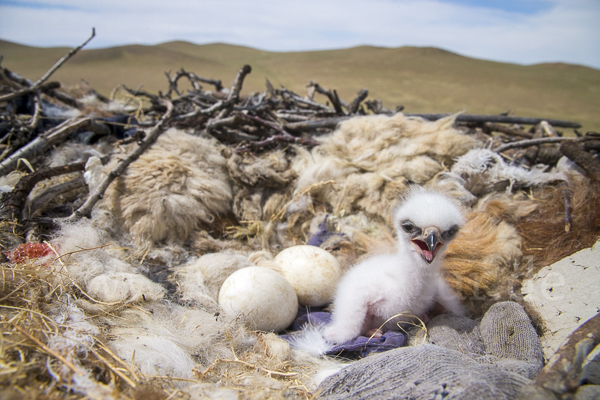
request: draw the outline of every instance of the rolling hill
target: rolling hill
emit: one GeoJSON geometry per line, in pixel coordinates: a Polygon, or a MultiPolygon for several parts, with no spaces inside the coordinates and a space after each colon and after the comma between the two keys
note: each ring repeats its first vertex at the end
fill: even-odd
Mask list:
{"type": "MultiPolygon", "coordinates": [[[[573,120],[583,124],[582,131],[600,131],[600,70],[576,65],[557,63],[526,66],[473,59],[439,49],[410,47],[388,48],[365,46],[339,50],[298,52],[270,52],[225,44],[198,45],[179,41],[150,46],[132,45],[101,49],[81,50],[50,78],[71,86],[84,78],[94,88],[107,96],[116,85],[122,83],[132,88],[142,87],[151,92],[167,89],[166,71],[174,72],[182,67],[203,77],[221,79],[225,87],[229,85],[238,69],[244,64],[250,64],[253,70],[244,83],[244,93],[265,91],[265,77],[276,86],[282,85],[300,94],[306,94],[306,86],[312,79],[324,87],[336,89],[342,98],[350,102],[361,88],[367,88],[371,99],[380,98],[388,109],[403,104],[407,112],[418,113],[434,112],[439,113],[465,111],[469,113],[497,114],[511,109],[515,115],[573,120]]],[[[66,48],[36,48],[0,40],[0,51],[3,66],[33,80],[38,78],[70,49],[66,48]]]]}

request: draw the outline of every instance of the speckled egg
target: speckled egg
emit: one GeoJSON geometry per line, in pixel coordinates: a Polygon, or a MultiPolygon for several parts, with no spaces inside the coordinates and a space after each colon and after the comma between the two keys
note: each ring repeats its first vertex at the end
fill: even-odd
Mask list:
{"type": "Polygon", "coordinates": [[[279,332],[289,326],[297,314],[298,300],[295,292],[291,285],[282,275],[267,268],[259,267],[247,267],[236,271],[227,278],[221,287],[218,298],[218,303],[225,314],[231,316],[238,316],[242,318],[246,327],[254,330],[279,332]]]}
{"type": "Polygon", "coordinates": [[[336,258],[327,251],[315,246],[304,245],[290,247],[282,251],[276,256],[274,260],[281,268],[283,276],[290,282],[298,297],[299,304],[307,306],[324,306],[332,301],[339,280],[342,274],[340,265],[336,258]]]}

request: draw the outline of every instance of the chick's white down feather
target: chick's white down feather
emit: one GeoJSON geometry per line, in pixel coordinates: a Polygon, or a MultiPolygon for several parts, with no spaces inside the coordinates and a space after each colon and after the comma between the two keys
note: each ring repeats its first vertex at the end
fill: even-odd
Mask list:
{"type": "Polygon", "coordinates": [[[385,330],[398,329],[399,323],[408,322],[412,316],[421,317],[437,302],[453,314],[464,315],[464,310],[459,300],[443,279],[440,271],[441,255],[458,230],[465,223],[461,208],[455,201],[440,193],[415,188],[411,190],[394,214],[394,225],[397,237],[397,249],[395,253],[375,255],[352,267],[340,281],[334,298],[332,321],[323,328],[317,328],[321,335],[315,334],[315,327],[308,328],[294,340],[293,347],[316,354],[324,354],[333,344],[342,343],[379,328],[385,330]]]}

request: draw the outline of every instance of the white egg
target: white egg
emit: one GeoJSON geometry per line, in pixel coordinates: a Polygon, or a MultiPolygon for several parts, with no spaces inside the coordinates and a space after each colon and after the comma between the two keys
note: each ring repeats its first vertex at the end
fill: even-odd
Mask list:
{"type": "Polygon", "coordinates": [[[239,316],[244,322],[245,326],[250,329],[266,331],[281,331],[290,325],[296,316],[298,307],[298,301],[295,291],[287,280],[281,275],[267,268],[259,267],[247,267],[236,271],[227,278],[221,287],[218,298],[218,303],[225,314],[231,316],[239,316]]]}
{"type": "Polygon", "coordinates": [[[330,303],[333,299],[338,282],[342,274],[340,265],[336,258],[325,250],[315,246],[304,245],[290,247],[282,251],[276,256],[274,261],[281,267],[282,275],[290,282],[298,297],[299,304],[307,306],[322,306],[330,303]]]}

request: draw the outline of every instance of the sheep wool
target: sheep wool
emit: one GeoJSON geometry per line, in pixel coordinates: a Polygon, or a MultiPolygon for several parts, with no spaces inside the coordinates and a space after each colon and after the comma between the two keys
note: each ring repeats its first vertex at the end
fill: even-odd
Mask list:
{"type": "Polygon", "coordinates": [[[120,302],[127,303],[142,300],[146,301],[162,299],[166,290],[160,285],[153,282],[140,273],[137,268],[124,261],[125,254],[122,250],[111,245],[111,239],[107,232],[95,225],[93,220],[82,219],[76,223],[63,225],[58,235],[50,244],[64,256],[53,261],[56,268],[65,270],[73,281],[87,290],[94,299],[106,302],[120,302]]]}
{"type": "Polygon", "coordinates": [[[324,185],[311,193],[318,199],[331,205],[336,213],[349,213],[364,209],[370,214],[385,217],[389,212],[390,202],[401,194],[406,188],[405,181],[409,180],[420,184],[424,184],[444,169],[444,165],[451,165],[455,159],[481,144],[475,138],[467,136],[452,127],[455,117],[451,116],[437,121],[426,121],[420,118],[407,117],[399,113],[391,117],[382,115],[358,117],[342,122],[337,130],[322,140],[322,144],[314,149],[310,155],[305,152],[299,151],[293,167],[300,173],[295,187],[298,192],[321,182],[332,181],[331,185],[324,185]]]}
{"type": "Polygon", "coordinates": [[[506,181],[510,184],[511,189],[513,185],[528,186],[539,185],[550,182],[560,180],[567,180],[566,175],[562,172],[545,172],[534,167],[530,170],[521,167],[508,165],[504,161],[501,156],[491,150],[478,148],[480,149],[473,149],[456,160],[456,162],[452,167],[452,172],[460,175],[467,180],[476,180],[488,190],[498,183],[506,181]]]}
{"type": "MultiPolygon", "coordinates": [[[[213,140],[193,136],[177,129],[170,129],[159,137],[154,145],[129,166],[125,173],[116,179],[108,188],[102,206],[109,209],[130,233],[136,244],[143,249],[159,243],[180,244],[191,237],[192,233],[215,222],[218,217],[231,212],[232,193],[224,157],[219,153],[213,140]]],[[[112,165],[108,165],[107,170],[111,169],[112,165]]]]}
{"type": "Polygon", "coordinates": [[[222,252],[220,253],[213,253],[204,255],[199,258],[191,260],[184,265],[176,269],[174,280],[179,289],[178,293],[181,297],[181,301],[192,303],[215,312],[219,309],[217,305],[219,292],[223,283],[231,274],[240,269],[251,265],[246,256],[222,252]]]}

